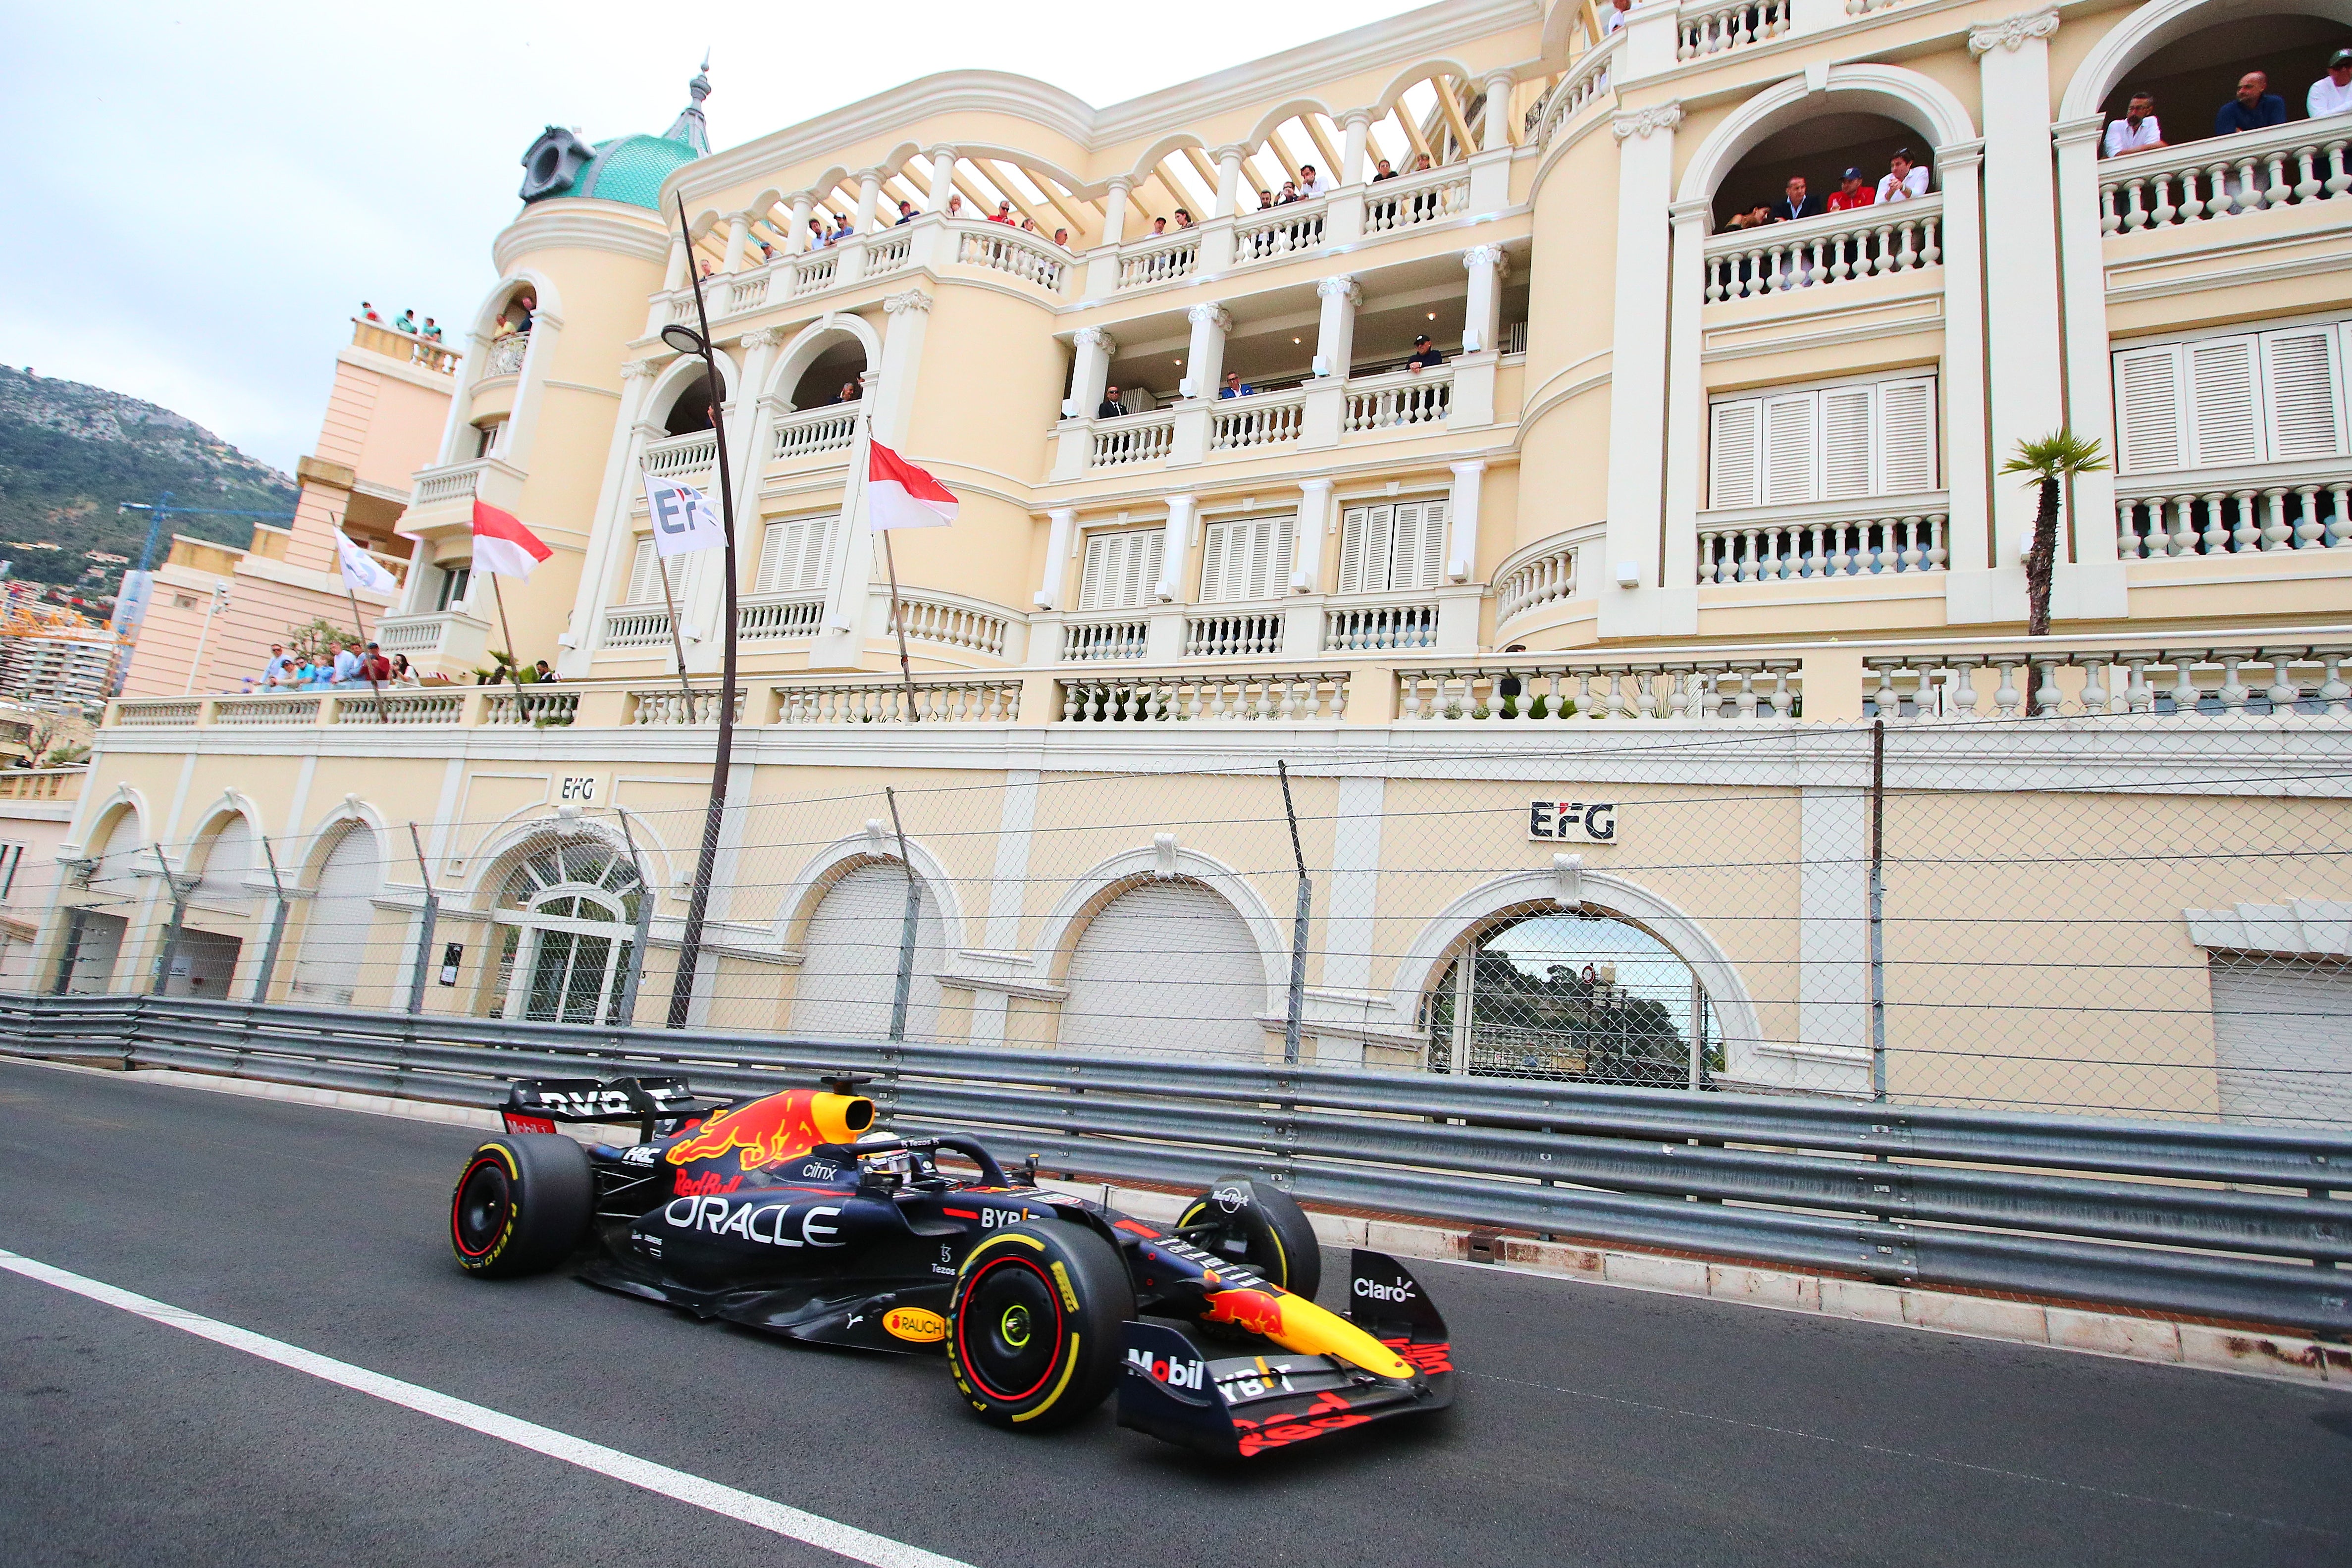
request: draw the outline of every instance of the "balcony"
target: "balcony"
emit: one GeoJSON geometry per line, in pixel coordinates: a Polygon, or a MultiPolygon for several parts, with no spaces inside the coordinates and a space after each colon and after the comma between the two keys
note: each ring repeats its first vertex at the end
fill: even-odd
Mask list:
{"type": "Polygon", "coordinates": [[[1500,564],[1495,574],[1496,620],[1499,642],[1506,627],[1524,617],[1575,599],[1578,590],[1578,568],[1581,546],[1589,537],[1595,543],[1605,542],[1605,524],[1599,528],[1575,531],[1572,536],[1555,536],[1518,551],[1500,564]]]}
{"type": "Polygon", "coordinates": [[[353,317],[353,346],[443,374],[454,374],[461,356],[440,340],[425,338],[421,334],[399,331],[380,322],[353,317]]]}
{"type": "Polygon", "coordinates": [[[1943,491],[1917,495],[1724,510],[1701,513],[1697,524],[1697,581],[1700,584],[1852,578],[1942,571],[1948,561],[1948,498],[1943,491]]]}
{"type": "Polygon", "coordinates": [[[1787,294],[1938,267],[1941,260],[1942,197],[1934,194],[1907,202],[1866,207],[1709,237],[1704,247],[1705,298],[1708,303],[1787,294]]]}
{"type": "MultiPolygon", "coordinates": [[[[950,263],[1006,274],[1054,294],[1065,291],[1074,262],[1071,255],[1045,239],[1006,226],[927,214],[906,225],[885,227],[815,251],[781,254],[745,270],[705,278],[701,302],[714,324],[929,267],[950,263]]],[[[691,286],[655,297],[648,324],[648,336],[665,323],[694,323],[698,309],[691,286]]]]}
{"type": "MultiPolygon", "coordinates": [[[[717,437],[713,431],[706,429],[649,441],[644,448],[641,464],[643,473],[647,477],[666,479],[708,490],[715,475],[718,455],[717,437]]],[[[642,509],[644,500],[640,492],[635,503],[642,509]]]]}
{"type": "Polygon", "coordinates": [[[1444,433],[1457,417],[1481,425],[1493,419],[1493,360],[1479,364],[1480,407],[1455,399],[1462,366],[1452,363],[1418,372],[1391,371],[1344,380],[1326,377],[1234,398],[1195,398],[1159,410],[1111,419],[1070,418],[1060,426],[1053,480],[1068,480],[1152,464],[1174,466],[1268,456],[1286,448],[1326,448],[1369,435],[1391,438],[1444,433]]]}
{"type": "Polygon", "coordinates": [[[671,643],[671,616],[664,605],[618,605],[606,609],[598,646],[604,649],[668,648],[671,643]]]}
{"type": "Polygon", "coordinates": [[[2347,146],[2352,140],[2352,119],[2294,121],[2278,127],[2126,154],[2100,164],[2101,228],[2109,236],[2140,234],[2194,226],[2262,211],[2342,199],[2352,187],[2352,174],[2347,170],[2347,146]]]}
{"type": "Polygon", "coordinates": [[[403,654],[419,667],[442,671],[487,666],[490,625],[460,610],[437,613],[385,616],[377,623],[376,638],[386,655],[403,654]]]}
{"type": "Polygon", "coordinates": [[[2116,481],[2118,554],[2124,561],[2181,560],[2207,556],[2336,551],[2352,544],[2352,463],[2339,458],[2315,461],[2252,465],[2238,468],[2125,476],[2116,481]]]}
{"type": "Polygon", "coordinates": [[[1326,653],[1366,654],[1434,648],[1438,644],[1440,608],[1434,598],[1426,593],[1351,599],[1323,608],[1321,647],[1326,653]]]}
{"type": "Polygon", "coordinates": [[[418,470],[410,504],[400,519],[401,532],[426,540],[463,531],[471,532],[474,502],[477,499],[510,512],[518,511],[525,472],[497,458],[483,458],[462,463],[418,470]]]}
{"type": "Polygon", "coordinates": [[[837,451],[845,451],[855,446],[858,412],[855,405],[839,405],[804,410],[781,416],[775,421],[769,456],[772,463],[785,462],[837,451]]]}

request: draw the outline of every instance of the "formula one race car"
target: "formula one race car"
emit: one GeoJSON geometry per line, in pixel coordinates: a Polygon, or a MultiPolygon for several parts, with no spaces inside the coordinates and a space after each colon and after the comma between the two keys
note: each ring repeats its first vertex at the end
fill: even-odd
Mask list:
{"type": "Polygon", "coordinates": [[[958,1389],[982,1418],[1014,1430],[1058,1427],[1091,1411],[1119,1382],[1118,1423],[1212,1454],[1246,1457],[1391,1416],[1448,1405],[1454,1379],[1446,1326],[1418,1281],[1399,1263],[1376,1252],[1354,1252],[1345,1318],[1314,1304],[1321,1257],[1307,1218],[1286,1193],[1244,1177],[1219,1179],[1167,1229],[1034,1184],[1034,1159],[1013,1176],[971,1138],[877,1134],[873,1103],[846,1075],[818,1089],[793,1089],[728,1104],[697,1100],[683,1079],[525,1080],[511,1087],[504,1134],[481,1143],[458,1178],[451,1210],[452,1242],[462,1268],[488,1278],[529,1274],[578,1257],[582,1279],[614,1289],[804,1341],[896,1352],[943,1351],[958,1389]],[[636,1121],[635,1144],[583,1146],[555,1123],[636,1121]],[[942,1156],[978,1169],[971,1180],[941,1170],[942,1156]]]}

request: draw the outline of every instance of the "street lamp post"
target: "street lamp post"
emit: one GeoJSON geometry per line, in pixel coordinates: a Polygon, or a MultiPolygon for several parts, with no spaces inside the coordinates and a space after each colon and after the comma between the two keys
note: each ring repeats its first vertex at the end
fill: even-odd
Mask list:
{"type": "MultiPolygon", "coordinates": [[[[695,298],[698,330],[676,322],[661,329],[662,341],[681,354],[698,354],[705,363],[709,413],[715,439],[724,538],[722,669],[717,720],[717,742],[701,840],[666,1026],[679,1030],[687,1026],[722,824],[731,759],[738,661],[738,605],[735,516],[722,410],[723,392],[699,278],[689,264],[688,274],[695,298]]],[[[681,195],[678,201],[681,237],[691,251],[692,239],[681,195]]]]}

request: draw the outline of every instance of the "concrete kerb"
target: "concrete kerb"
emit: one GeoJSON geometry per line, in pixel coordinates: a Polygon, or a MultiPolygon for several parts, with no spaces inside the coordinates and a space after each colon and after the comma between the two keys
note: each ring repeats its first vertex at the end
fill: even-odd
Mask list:
{"type": "MultiPolygon", "coordinates": [[[[1405,1258],[1759,1307],[2275,1380],[2352,1388],[2352,1348],[2287,1335],[1658,1255],[1309,1210],[1310,1220],[1326,1246],[1364,1247],[1405,1258]],[[1491,1263],[1472,1259],[1473,1237],[1493,1256],[1491,1263]]],[[[504,1125],[496,1110],[166,1069],[117,1070],[15,1057],[47,1068],[494,1131],[504,1125]]],[[[1046,1180],[1041,1188],[1103,1200],[1144,1220],[1173,1221],[1185,1200],[1175,1193],[1108,1184],[1046,1180]]],[[[584,1124],[565,1129],[584,1142],[605,1141],[624,1131],[584,1124]]]]}

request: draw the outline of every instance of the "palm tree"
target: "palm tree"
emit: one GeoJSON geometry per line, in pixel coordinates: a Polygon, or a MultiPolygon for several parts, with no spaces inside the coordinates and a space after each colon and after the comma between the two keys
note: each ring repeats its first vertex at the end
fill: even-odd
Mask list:
{"type": "Polygon", "coordinates": [[[2061,482],[2074,474],[2105,469],[2105,464],[2097,439],[2084,442],[2063,428],[2037,441],[2020,441],[2016,455],[2001,468],[2001,473],[2029,475],[2040,485],[2039,501],[2032,542],[2026,560],[2030,636],[2047,636],[2050,629],[2050,602],[2056,549],[2061,482]]]}

